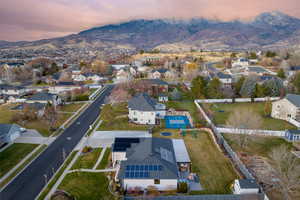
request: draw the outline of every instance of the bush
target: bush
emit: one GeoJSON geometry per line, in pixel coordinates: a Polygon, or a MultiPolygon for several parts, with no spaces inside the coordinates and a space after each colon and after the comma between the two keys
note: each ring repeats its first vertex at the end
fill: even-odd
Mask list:
{"type": "Polygon", "coordinates": [[[92,149],[90,146],[85,146],[82,151],[83,153],[87,153],[93,150],[92,149]]]}
{"type": "Polygon", "coordinates": [[[89,99],[89,95],[79,95],[75,97],[74,100],[75,101],[88,101],[89,99]]]}
{"type": "Polygon", "coordinates": [[[188,191],[188,186],[186,182],[179,182],[178,185],[177,192],[180,193],[187,193],[188,191]]]}

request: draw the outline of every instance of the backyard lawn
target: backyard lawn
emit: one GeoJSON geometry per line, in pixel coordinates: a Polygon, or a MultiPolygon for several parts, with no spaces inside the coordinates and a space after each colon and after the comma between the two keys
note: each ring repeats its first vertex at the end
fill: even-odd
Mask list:
{"type": "Polygon", "coordinates": [[[1,177],[15,166],[24,158],[38,146],[39,145],[33,144],[12,144],[12,145],[0,153],[0,177],[1,177]]]}
{"type": "Polygon", "coordinates": [[[59,187],[60,190],[63,190],[67,192],[73,196],[78,200],[111,200],[115,198],[110,194],[110,193],[108,189],[108,180],[106,177],[105,173],[94,173],[80,172],[76,173],[68,174],[63,181],[59,187]]]}
{"type": "Polygon", "coordinates": [[[77,161],[76,162],[72,167],[72,169],[92,169],[93,167],[96,163],[101,153],[102,149],[101,148],[98,148],[94,149],[90,152],[81,154],[77,161]]]}
{"type": "Polygon", "coordinates": [[[261,129],[272,130],[281,130],[292,129],[296,129],[296,127],[289,123],[283,120],[275,119],[270,117],[266,117],[264,114],[264,107],[265,103],[238,103],[226,104],[220,103],[217,103],[213,104],[202,104],[209,115],[212,116],[214,123],[218,125],[225,125],[231,113],[235,110],[239,110],[245,108],[245,107],[252,110],[257,113],[262,117],[263,121],[261,127],[261,129]]]}
{"type": "Polygon", "coordinates": [[[209,134],[206,132],[200,132],[196,133],[187,133],[187,135],[183,137],[189,153],[190,157],[192,161],[192,172],[199,174],[200,182],[204,190],[199,192],[193,192],[193,194],[226,194],[231,193],[230,187],[233,182],[238,176],[232,165],[230,160],[221,152],[217,148],[209,134]]]}

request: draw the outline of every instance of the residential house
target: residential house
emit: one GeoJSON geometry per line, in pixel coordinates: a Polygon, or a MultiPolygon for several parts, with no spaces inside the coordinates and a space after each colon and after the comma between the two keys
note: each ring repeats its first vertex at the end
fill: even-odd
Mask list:
{"type": "Polygon", "coordinates": [[[222,85],[223,88],[230,88],[232,87],[233,79],[231,75],[230,74],[226,74],[222,72],[217,72],[219,73],[216,73],[214,77],[217,77],[220,81],[222,85]]]}
{"type": "Polygon", "coordinates": [[[260,66],[249,66],[245,68],[245,75],[255,75],[262,76],[266,74],[275,75],[276,75],[276,73],[269,70],[266,70],[264,67],[260,66]]]}
{"type": "Polygon", "coordinates": [[[280,100],[276,101],[272,103],[272,111],[271,116],[274,118],[280,119],[288,121],[292,123],[295,121],[300,122],[300,95],[292,94],[287,94],[286,97],[280,100]]]}
{"type": "Polygon", "coordinates": [[[72,80],[78,82],[83,82],[87,80],[87,77],[85,75],[81,74],[72,74],[72,80]]]}
{"type": "Polygon", "coordinates": [[[3,144],[7,143],[11,143],[20,136],[22,132],[26,131],[27,130],[23,128],[16,124],[0,124],[0,147],[3,144]]]}
{"type": "Polygon", "coordinates": [[[190,184],[196,184],[200,187],[199,183],[196,183],[190,173],[191,163],[186,147],[182,139],[149,138],[115,138],[115,140],[112,149],[112,157],[113,165],[118,169],[116,173],[115,180],[120,183],[124,190],[128,190],[138,188],[144,190],[151,186],[156,188],[160,191],[176,190],[177,186],[180,181],[186,182],[190,184]]]}
{"type": "Polygon", "coordinates": [[[171,76],[171,72],[168,69],[162,68],[158,69],[156,69],[152,70],[150,74],[149,73],[149,78],[156,79],[163,79],[171,76]]]}
{"type": "Polygon", "coordinates": [[[300,141],[300,130],[287,130],[285,133],[285,138],[290,141],[294,142],[295,141],[300,141]]]}
{"type": "Polygon", "coordinates": [[[25,87],[19,86],[15,86],[4,84],[2,85],[0,85],[0,94],[7,95],[13,95],[18,96],[23,95],[27,92],[26,91],[25,87]]]}
{"type": "Polygon", "coordinates": [[[157,101],[145,93],[141,93],[131,98],[128,102],[129,115],[128,116],[130,121],[134,123],[141,124],[154,125],[159,123],[161,118],[162,120],[166,114],[166,106],[163,104],[157,103],[157,101]]]}
{"type": "Polygon", "coordinates": [[[117,73],[115,78],[114,81],[116,83],[120,83],[129,81],[133,79],[132,75],[131,74],[128,70],[124,69],[120,69],[117,73]]]}
{"type": "Polygon", "coordinates": [[[294,75],[298,72],[300,71],[300,66],[291,66],[289,67],[288,68],[287,75],[289,76],[293,76],[294,75]]]}
{"type": "Polygon", "coordinates": [[[95,73],[85,73],[83,74],[86,78],[86,80],[90,80],[96,82],[97,82],[103,79],[103,77],[95,73]]]}
{"type": "Polygon", "coordinates": [[[76,89],[82,89],[82,86],[80,85],[78,85],[73,82],[58,82],[58,83],[54,85],[49,87],[49,89],[48,87],[49,93],[58,94],[72,91],[76,89]]]}
{"type": "Polygon", "coordinates": [[[244,67],[249,66],[249,60],[246,58],[238,58],[238,59],[232,62],[232,67],[244,67]]]}
{"type": "Polygon", "coordinates": [[[254,179],[237,179],[234,181],[233,192],[235,194],[258,194],[260,191],[259,185],[257,183],[254,179]]]}
{"type": "Polygon", "coordinates": [[[40,92],[42,93],[37,93],[33,95],[28,98],[27,97],[26,103],[36,103],[47,104],[49,103],[55,106],[60,105],[62,104],[62,100],[61,97],[55,94],[48,93],[44,92],[40,92]]]}
{"type": "Polygon", "coordinates": [[[168,100],[168,95],[166,94],[162,94],[162,93],[158,95],[158,101],[161,102],[167,102],[168,100]]]}
{"type": "Polygon", "coordinates": [[[34,102],[36,103],[23,103],[11,109],[14,110],[23,111],[24,109],[29,108],[30,110],[34,110],[38,117],[40,117],[44,116],[45,111],[46,107],[46,104],[44,103],[34,102]]]}
{"type": "MultiPolygon", "coordinates": [[[[162,93],[168,93],[169,84],[166,82],[162,80],[158,79],[142,79],[141,81],[140,79],[140,84],[142,84],[146,86],[147,90],[146,93],[147,92],[151,95],[156,96],[162,93]]],[[[146,91],[138,91],[140,92],[144,92],[146,91]]]]}

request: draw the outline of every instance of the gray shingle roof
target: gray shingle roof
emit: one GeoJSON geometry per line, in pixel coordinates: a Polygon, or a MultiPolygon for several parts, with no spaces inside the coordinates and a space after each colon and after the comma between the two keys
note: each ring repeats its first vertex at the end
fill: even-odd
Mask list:
{"type": "Polygon", "coordinates": [[[220,72],[219,72],[216,74],[219,79],[230,79],[233,77],[231,75],[220,72]]]}
{"type": "Polygon", "coordinates": [[[25,103],[15,106],[17,107],[12,108],[12,110],[22,110],[27,106],[31,109],[33,109],[40,110],[45,108],[46,104],[45,103],[41,103],[35,102],[37,103],[25,103]]]}
{"type": "Polygon", "coordinates": [[[142,81],[150,84],[159,85],[168,85],[168,83],[160,79],[143,79],[142,81]]]}
{"type": "Polygon", "coordinates": [[[161,73],[165,73],[169,70],[167,69],[162,68],[160,69],[156,69],[152,70],[153,73],[157,71],[157,72],[161,73]]]}
{"type": "Polygon", "coordinates": [[[297,107],[300,107],[300,95],[292,94],[287,94],[286,97],[286,99],[297,107]]]}
{"type": "Polygon", "coordinates": [[[253,179],[240,179],[239,182],[241,188],[244,189],[248,189],[259,188],[259,186],[255,180],[253,179]]]}
{"type": "Polygon", "coordinates": [[[28,98],[28,100],[35,101],[51,101],[53,100],[53,96],[55,95],[48,93],[41,92],[43,93],[37,93],[28,98]]]}
{"type": "Polygon", "coordinates": [[[128,101],[128,107],[133,110],[146,111],[155,111],[155,106],[157,103],[157,101],[149,96],[148,94],[144,93],[140,93],[128,101]]]}
{"type": "Polygon", "coordinates": [[[5,90],[9,89],[13,89],[15,90],[26,89],[24,87],[20,86],[16,86],[5,84],[1,84],[0,87],[0,89],[7,89],[5,90]]]}
{"type": "Polygon", "coordinates": [[[15,124],[0,124],[0,136],[6,135],[10,133],[10,132],[19,131],[20,131],[20,129],[21,127],[15,124]]]}
{"type": "MultiPolygon", "coordinates": [[[[145,165],[149,166],[150,165],[157,165],[162,166],[162,170],[153,171],[149,171],[149,177],[140,179],[178,179],[178,170],[174,152],[172,140],[171,139],[155,138],[140,138],[140,142],[136,144],[131,144],[131,147],[126,150],[126,154],[127,160],[121,162],[121,166],[118,175],[119,180],[125,178],[126,168],[127,166],[138,165],[138,166],[145,165]],[[165,152],[169,152],[167,156],[165,156],[165,152]]],[[[139,177],[134,177],[134,179],[139,179],[139,177]]]]}
{"type": "Polygon", "coordinates": [[[288,133],[293,134],[300,134],[300,130],[287,130],[288,133]]]}

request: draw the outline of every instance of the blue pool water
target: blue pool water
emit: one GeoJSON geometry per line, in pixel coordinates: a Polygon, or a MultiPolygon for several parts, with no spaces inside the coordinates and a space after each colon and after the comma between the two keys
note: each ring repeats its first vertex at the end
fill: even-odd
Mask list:
{"type": "Polygon", "coordinates": [[[186,116],[165,116],[165,124],[167,129],[184,129],[189,128],[191,127],[188,119],[186,116]]]}

